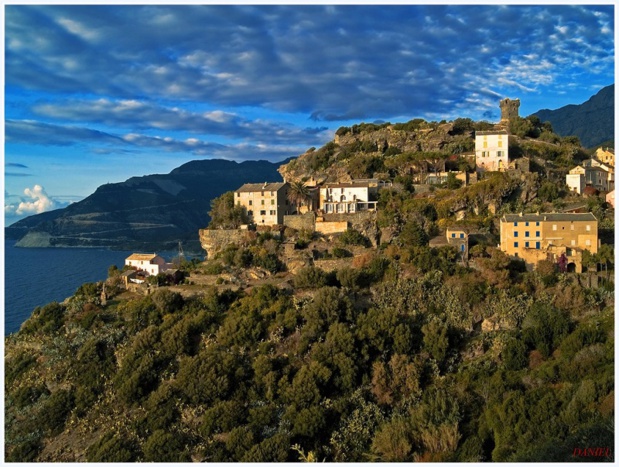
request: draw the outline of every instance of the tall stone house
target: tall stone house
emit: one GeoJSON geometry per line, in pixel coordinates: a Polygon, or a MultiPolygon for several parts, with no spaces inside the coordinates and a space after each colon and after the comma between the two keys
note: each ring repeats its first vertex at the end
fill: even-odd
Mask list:
{"type": "Polygon", "coordinates": [[[509,141],[509,134],[507,130],[491,130],[489,131],[477,131],[475,134],[475,145],[476,165],[478,172],[499,171],[504,171],[508,169],[509,163],[509,155],[508,151],[509,141]]]}
{"type": "Polygon", "coordinates": [[[582,273],[582,251],[587,250],[593,253],[597,253],[599,244],[598,235],[598,221],[592,213],[548,213],[526,214],[505,214],[500,220],[500,249],[510,256],[520,258],[524,260],[528,268],[534,268],[539,261],[546,260],[556,262],[563,254],[568,262],[568,270],[582,273]]]}
{"type": "Polygon", "coordinates": [[[245,184],[234,192],[235,205],[243,207],[246,210],[250,223],[267,226],[278,225],[282,225],[284,220],[284,216],[292,213],[295,208],[288,200],[288,190],[289,184],[285,182],[277,183],[266,183],[251,183],[245,184]]]}

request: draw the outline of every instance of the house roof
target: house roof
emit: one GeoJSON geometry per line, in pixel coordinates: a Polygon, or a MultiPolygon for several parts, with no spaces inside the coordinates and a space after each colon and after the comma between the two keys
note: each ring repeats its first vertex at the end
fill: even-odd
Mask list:
{"type": "Polygon", "coordinates": [[[149,261],[153,259],[158,256],[154,253],[150,254],[134,253],[133,254],[129,256],[126,260],[142,261],[149,261]]]}
{"type": "Polygon", "coordinates": [[[247,183],[241,186],[236,192],[250,192],[273,191],[277,191],[284,187],[287,184],[284,182],[267,182],[263,183],[247,183]]]}
{"type": "Polygon", "coordinates": [[[501,222],[548,221],[552,222],[571,221],[597,221],[596,217],[591,213],[533,213],[529,214],[505,214],[501,220],[501,222]]]}
{"type": "Polygon", "coordinates": [[[476,131],[475,133],[476,137],[478,135],[507,135],[509,134],[507,130],[490,130],[486,131],[476,131]]]}
{"type": "Polygon", "coordinates": [[[329,183],[324,184],[322,188],[349,188],[353,187],[354,188],[369,188],[369,182],[357,182],[352,181],[352,182],[329,183]]]}

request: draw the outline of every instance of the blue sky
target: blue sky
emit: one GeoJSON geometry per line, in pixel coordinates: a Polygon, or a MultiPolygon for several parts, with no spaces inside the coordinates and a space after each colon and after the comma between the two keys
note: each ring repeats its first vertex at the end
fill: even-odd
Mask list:
{"type": "Polygon", "coordinates": [[[60,207],[90,195],[99,185],[151,173],[166,173],[187,161],[206,158],[282,160],[331,141],[336,128],[362,122],[454,119],[460,117],[493,122],[499,119],[498,101],[505,97],[521,98],[520,116],[526,116],[544,108],[554,109],[583,102],[614,81],[614,6],[608,4],[593,6],[539,5],[473,5],[311,6],[89,5],[6,5],[5,10],[5,219],[7,225],[28,215],[60,207]]]}

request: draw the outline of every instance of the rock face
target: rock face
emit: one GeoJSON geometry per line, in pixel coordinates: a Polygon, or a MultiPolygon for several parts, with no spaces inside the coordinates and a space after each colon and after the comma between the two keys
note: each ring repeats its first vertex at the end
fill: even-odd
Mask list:
{"type": "Polygon", "coordinates": [[[219,160],[190,161],[167,174],[133,177],[122,183],[107,184],[100,187],[90,196],[63,209],[28,217],[5,229],[6,238],[19,240],[18,247],[100,247],[133,250],[157,250],[175,248],[179,241],[183,242],[185,251],[199,251],[198,229],[208,226],[211,200],[225,192],[233,190],[245,183],[271,181],[279,181],[278,164],[262,161],[249,161],[241,163],[219,160]]]}
{"type": "Polygon", "coordinates": [[[224,250],[227,245],[232,244],[242,244],[250,239],[251,233],[245,230],[217,230],[201,229],[199,232],[199,236],[201,247],[207,252],[207,259],[212,259],[220,252],[224,250]]]}

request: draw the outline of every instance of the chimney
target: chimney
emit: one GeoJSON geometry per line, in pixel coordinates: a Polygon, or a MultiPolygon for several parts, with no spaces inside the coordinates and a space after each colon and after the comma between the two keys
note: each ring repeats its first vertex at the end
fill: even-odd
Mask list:
{"type": "Polygon", "coordinates": [[[266,188],[268,183],[265,181],[263,187],[264,190],[266,188]]]}

